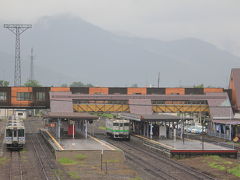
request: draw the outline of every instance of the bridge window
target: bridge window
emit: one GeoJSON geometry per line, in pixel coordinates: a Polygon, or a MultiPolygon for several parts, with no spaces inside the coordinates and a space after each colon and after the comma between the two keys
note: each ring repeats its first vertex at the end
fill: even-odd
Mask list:
{"type": "Polygon", "coordinates": [[[32,99],[32,93],[30,92],[17,92],[17,100],[20,101],[31,101],[32,99]]]}
{"type": "Polygon", "coordinates": [[[7,99],[7,92],[0,92],[0,101],[6,101],[7,99]]]}
{"type": "Polygon", "coordinates": [[[37,92],[36,95],[36,100],[39,101],[45,101],[45,92],[37,92]]]}

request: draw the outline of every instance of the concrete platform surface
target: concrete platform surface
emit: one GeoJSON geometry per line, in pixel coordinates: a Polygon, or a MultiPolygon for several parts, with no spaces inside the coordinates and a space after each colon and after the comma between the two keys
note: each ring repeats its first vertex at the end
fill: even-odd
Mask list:
{"type": "Polygon", "coordinates": [[[63,139],[60,141],[60,145],[62,146],[64,150],[116,150],[117,148],[111,145],[106,142],[90,136],[90,138],[88,135],[88,139],[63,139]]]}
{"type": "MultiPolygon", "coordinates": [[[[169,147],[170,150],[202,150],[202,142],[197,140],[184,139],[184,144],[182,140],[175,140],[177,141],[171,140],[154,140],[156,141],[160,144],[162,144],[168,147],[169,147]]],[[[204,150],[233,150],[233,149],[225,147],[218,145],[213,144],[205,142],[204,143],[204,150]]]]}

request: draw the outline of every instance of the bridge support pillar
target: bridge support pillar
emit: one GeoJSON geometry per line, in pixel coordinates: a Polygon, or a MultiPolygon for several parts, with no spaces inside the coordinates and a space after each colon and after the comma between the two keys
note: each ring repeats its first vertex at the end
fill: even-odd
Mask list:
{"type": "Polygon", "coordinates": [[[61,133],[60,135],[61,130],[60,132],[61,125],[61,121],[58,117],[57,126],[57,139],[60,139],[61,137],[61,133]]]}
{"type": "Polygon", "coordinates": [[[84,120],[85,124],[84,123],[85,135],[86,140],[87,138],[87,133],[88,133],[87,129],[87,125],[88,121],[86,120],[84,120]]]}
{"type": "Polygon", "coordinates": [[[153,126],[151,121],[150,126],[150,139],[152,139],[153,131],[153,126]]]}

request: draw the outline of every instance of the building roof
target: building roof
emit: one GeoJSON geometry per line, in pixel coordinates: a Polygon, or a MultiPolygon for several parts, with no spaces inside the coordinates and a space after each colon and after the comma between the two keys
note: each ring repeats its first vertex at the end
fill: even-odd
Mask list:
{"type": "Polygon", "coordinates": [[[54,119],[61,118],[73,119],[86,120],[94,120],[98,119],[98,116],[92,115],[88,113],[71,112],[70,112],[49,112],[45,115],[43,116],[46,118],[56,118],[54,119]]]}
{"type": "Polygon", "coordinates": [[[192,120],[192,118],[181,118],[176,116],[165,114],[137,114],[127,113],[123,113],[119,115],[121,116],[119,117],[131,120],[140,121],[168,121],[166,122],[171,121],[180,121],[181,119],[186,120],[192,120]]]}
{"type": "Polygon", "coordinates": [[[240,119],[235,119],[231,120],[227,119],[229,120],[225,119],[227,120],[213,120],[214,123],[222,124],[235,125],[240,125],[240,119]]]}

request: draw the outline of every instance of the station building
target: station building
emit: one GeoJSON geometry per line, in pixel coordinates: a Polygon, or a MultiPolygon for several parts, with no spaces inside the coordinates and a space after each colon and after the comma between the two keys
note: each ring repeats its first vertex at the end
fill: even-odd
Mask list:
{"type": "MultiPolygon", "coordinates": [[[[240,68],[232,69],[228,89],[220,88],[148,88],[104,87],[0,87],[0,109],[50,109],[52,113],[87,113],[96,112],[119,113],[128,113],[136,116],[141,115],[147,117],[147,115],[154,116],[165,113],[173,113],[178,115],[177,119],[184,119],[178,117],[182,116],[187,117],[193,114],[192,119],[195,115],[201,124],[202,120],[207,126],[207,131],[209,135],[216,136],[227,139],[232,139],[240,135],[240,119],[240,68]]],[[[149,127],[151,123],[150,118],[147,122],[149,127]]],[[[174,122],[171,126],[175,125],[174,122]]]]}

